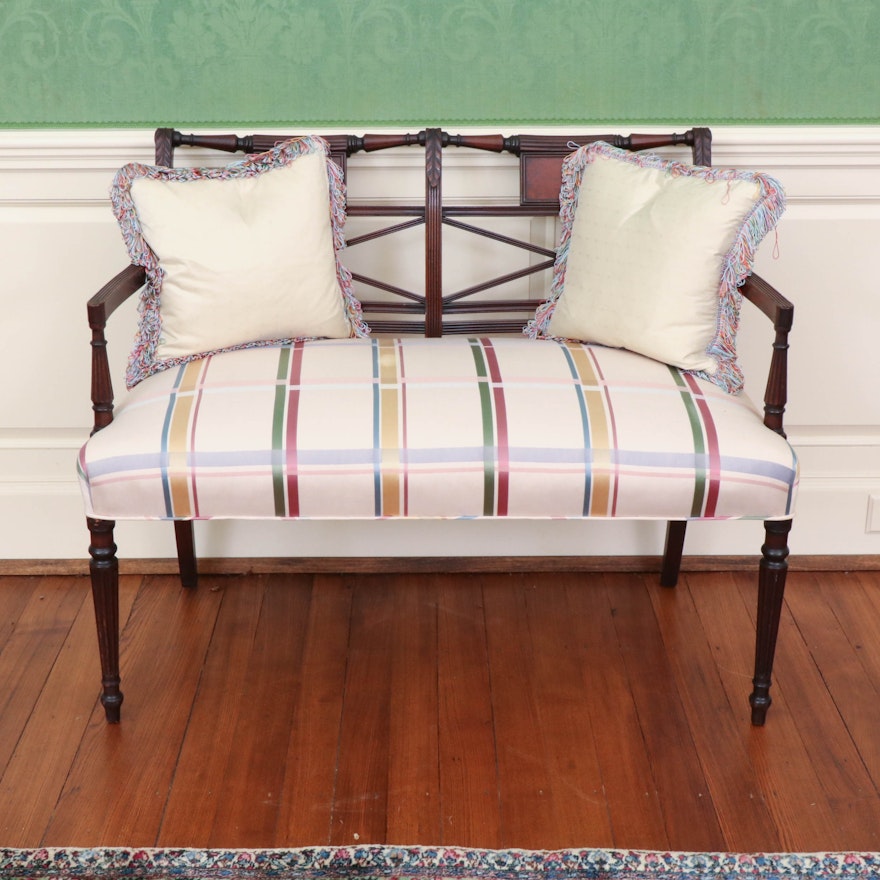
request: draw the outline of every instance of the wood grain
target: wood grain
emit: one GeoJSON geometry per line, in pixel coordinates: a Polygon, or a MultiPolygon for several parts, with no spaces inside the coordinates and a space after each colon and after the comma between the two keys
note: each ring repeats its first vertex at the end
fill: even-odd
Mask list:
{"type": "Polygon", "coordinates": [[[497,848],[501,846],[501,819],[498,765],[496,759],[496,738],[481,578],[470,575],[455,578],[432,576],[431,581],[436,587],[438,599],[439,770],[440,774],[442,827],[439,842],[459,846],[482,846],[497,848]]]}
{"type": "MultiPolygon", "coordinates": [[[[761,792],[761,782],[751,762],[748,750],[748,710],[740,690],[731,694],[725,689],[708,635],[703,627],[690,589],[706,591],[705,583],[686,574],[673,591],[650,582],[646,584],[658,623],[660,633],[698,756],[712,755],[713,761],[701,760],[706,782],[727,846],[738,851],[756,851],[776,839],[773,851],[783,848],[777,834],[772,814],[761,792]]],[[[745,628],[750,625],[745,606],[735,608],[739,617],[723,616],[727,609],[719,609],[713,614],[729,628],[745,628]]],[[[702,597],[704,602],[723,590],[714,589],[710,595],[702,597]]]]}
{"type": "Polygon", "coordinates": [[[675,590],[660,588],[653,574],[529,572],[205,575],[197,591],[184,591],[173,576],[122,577],[122,660],[126,710],[121,726],[106,725],[99,705],[94,623],[87,577],[0,578],[0,837],[5,845],[284,846],[372,843],[544,848],[594,846],[688,850],[877,850],[880,845],[880,753],[876,738],[880,684],[880,576],[870,571],[792,572],[783,613],[771,708],[765,728],[751,728],[748,709],[756,591],[752,572],[686,573],[675,590]]]}
{"type": "Polygon", "coordinates": [[[709,851],[724,849],[724,840],[706,777],[689,726],[675,678],[644,582],[639,575],[608,581],[606,587],[621,653],[629,677],[630,687],[639,717],[651,721],[641,725],[659,799],[663,807],[665,827],[671,841],[686,834],[692,839],[696,850],[709,851]]]}

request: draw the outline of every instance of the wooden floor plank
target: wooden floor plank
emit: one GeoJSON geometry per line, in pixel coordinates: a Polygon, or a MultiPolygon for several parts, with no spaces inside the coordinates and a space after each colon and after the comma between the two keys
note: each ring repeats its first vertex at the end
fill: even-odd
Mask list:
{"type": "Polygon", "coordinates": [[[480,576],[467,575],[454,578],[432,576],[438,592],[439,769],[442,827],[439,842],[447,845],[497,848],[501,846],[500,796],[484,605],[480,576]]]}
{"type": "MultiPolygon", "coordinates": [[[[839,628],[828,625],[830,638],[821,642],[822,654],[815,645],[811,650],[833,694],[836,704],[876,787],[880,787],[880,737],[876,734],[880,728],[880,653],[876,648],[880,643],[880,586],[857,573],[830,572],[810,576],[810,590],[817,605],[821,604],[824,613],[833,614],[839,628]],[[843,639],[849,643],[851,653],[842,650],[843,639]],[[814,594],[820,592],[822,601],[814,594]]],[[[795,593],[792,608],[802,633],[805,625],[802,607],[807,604],[807,590],[802,597],[795,593]]]]}
{"type": "Polygon", "coordinates": [[[828,588],[836,587],[839,594],[838,605],[844,609],[851,586],[857,586],[853,578],[810,574],[799,577],[797,587],[789,592],[788,605],[806,645],[816,664],[821,670],[826,685],[833,694],[834,702],[854,743],[858,743],[858,752],[865,767],[874,780],[880,779],[880,693],[861,663],[862,652],[856,649],[839,617],[827,603],[821,581],[825,581],[828,588]]]}
{"type": "MultiPolygon", "coordinates": [[[[18,620],[30,600],[32,595],[39,587],[43,577],[35,576],[29,576],[6,580],[6,584],[14,584],[15,588],[0,589],[0,652],[2,652],[8,640],[14,635],[18,620]]],[[[0,584],[4,583],[0,579],[0,584]]]]}
{"type": "MultiPolygon", "coordinates": [[[[689,575],[684,575],[675,589],[663,588],[655,578],[647,584],[670,665],[679,684],[678,689],[724,837],[726,849],[734,851],[779,851],[782,847],[772,814],[762,793],[760,781],[753,768],[748,748],[749,727],[745,703],[745,692],[731,696],[725,689],[708,639],[694,604],[689,575]]],[[[743,607],[738,619],[725,618],[729,628],[749,627],[749,618],[743,607]]],[[[694,590],[703,589],[704,584],[695,579],[694,590]]]]}
{"type": "Polygon", "coordinates": [[[281,757],[286,754],[295,699],[302,688],[301,663],[312,581],[309,575],[267,576],[260,615],[247,664],[245,702],[237,716],[231,739],[231,756],[221,782],[224,804],[216,813],[210,840],[210,846],[235,848],[271,847],[274,843],[281,803],[286,795],[284,789],[285,767],[281,757]]]}
{"type": "MultiPolygon", "coordinates": [[[[865,798],[873,786],[825,682],[821,671],[815,663],[790,610],[793,597],[811,573],[790,574],[786,591],[787,600],[783,608],[774,672],[775,683],[771,691],[784,698],[793,717],[790,732],[802,745],[790,740],[779,747],[777,761],[791,760],[792,753],[802,748],[818,782],[818,789],[813,784],[797,786],[796,803],[791,817],[792,829],[789,846],[801,848],[825,848],[837,835],[849,838],[859,849],[876,849],[880,838],[880,804],[865,798]],[[804,803],[821,804],[822,816],[803,815],[804,803]],[[806,833],[807,826],[813,824],[815,829],[806,833]]],[[[739,587],[751,614],[756,607],[756,580],[734,573],[733,578],[739,587]]],[[[771,738],[778,738],[783,723],[770,728],[768,722],[767,732],[771,738]]],[[[769,712],[774,712],[778,706],[774,703],[769,712]]]]}
{"type": "Polygon", "coordinates": [[[121,658],[123,692],[128,691],[123,709],[123,724],[107,725],[102,708],[94,711],[77,757],[44,838],[44,845],[111,845],[150,846],[155,845],[202,666],[219,605],[219,594],[206,589],[182,590],[176,577],[145,578],[122,635],[121,658]]]}
{"type": "MultiPolygon", "coordinates": [[[[814,574],[806,573],[797,578],[795,587],[789,591],[787,602],[803,640],[794,644],[804,648],[821,674],[823,687],[812,689],[804,710],[815,713],[815,723],[800,724],[801,736],[817,770],[834,811],[835,820],[847,833],[863,841],[866,848],[877,848],[880,844],[880,806],[877,801],[877,788],[870,771],[879,772],[877,733],[880,716],[877,691],[870,679],[862,673],[859,659],[839,621],[825,601],[814,574]],[[828,745],[833,749],[835,757],[829,761],[828,745]]],[[[806,662],[780,670],[780,681],[792,680],[792,670],[804,669],[806,662]]]]}
{"type": "Polygon", "coordinates": [[[548,750],[545,731],[540,723],[539,685],[534,676],[534,656],[523,582],[515,575],[488,575],[484,578],[483,591],[486,609],[487,636],[501,795],[502,847],[534,848],[536,840],[547,840],[547,846],[552,848],[557,835],[555,798],[560,797],[546,761],[548,750]]]}
{"type": "Polygon", "coordinates": [[[612,845],[611,823],[602,792],[603,778],[593,739],[593,713],[597,707],[581,681],[581,663],[585,660],[575,642],[582,638],[577,619],[571,614],[564,582],[540,583],[527,574],[487,576],[484,590],[489,638],[499,769],[502,786],[504,846],[561,848],[582,845],[586,839],[595,846],[612,845]]]}
{"type": "Polygon", "coordinates": [[[414,839],[441,839],[439,761],[439,728],[437,594],[431,578],[414,588],[404,579],[395,577],[393,581],[393,629],[391,642],[389,752],[393,757],[388,766],[388,800],[385,838],[387,842],[405,844],[414,839]]]}
{"type": "Polygon", "coordinates": [[[655,777],[614,624],[615,611],[609,600],[605,579],[595,575],[576,575],[566,582],[567,603],[582,635],[581,678],[584,693],[596,708],[592,728],[593,742],[600,768],[614,846],[626,848],[668,849],[670,842],[655,777]]]}
{"type": "MultiPolygon", "coordinates": [[[[46,829],[60,797],[90,718],[97,707],[100,679],[94,613],[86,578],[68,578],[71,587],[78,590],[83,599],[73,625],[22,732],[16,748],[0,780],[0,838],[5,846],[31,848],[41,846],[46,829]]],[[[120,580],[120,620],[127,619],[142,578],[135,576],[123,576],[120,580]]]]}
{"type": "Polygon", "coordinates": [[[613,620],[650,759],[670,841],[673,848],[686,837],[699,851],[724,850],[725,843],[709,787],[691,733],[646,586],[644,575],[620,575],[606,578],[609,602],[613,610],[613,620]]]}
{"type": "MultiPolygon", "coordinates": [[[[875,793],[876,789],[835,702],[836,695],[829,692],[824,670],[818,666],[803,638],[799,623],[791,612],[792,603],[797,603],[797,591],[814,580],[813,572],[791,574],[781,626],[790,633],[795,630],[799,636],[781,640],[777,650],[776,680],[786,694],[802,742],[819,778],[833,818],[830,828],[854,841],[857,848],[873,850],[880,848],[880,804],[875,793]]],[[[755,585],[753,580],[744,580],[742,575],[734,575],[745,595],[754,596],[755,585]]]]}
{"type": "Polygon", "coordinates": [[[287,772],[284,784],[285,797],[281,803],[276,831],[275,845],[281,847],[329,845],[335,788],[350,633],[353,589],[349,579],[338,575],[323,575],[315,578],[302,658],[301,688],[298,694],[286,754],[282,757],[287,772]]]}
{"type": "MultiPolygon", "coordinates": [[[[752,769],[759,784],[759,789],[773,817],[780,851],[813,849],[808,840],[819,842],[827,839],[827,829],[833,821],[833,816],[818,775],[803,745],[786,699],[785,689],[777,679],[771,689],[773,703],[763,729],[750,726],[747,697],[751,689],[754,659],[754,606],[757,594],[755,576],[747,576],[741,585],[730,573],[713,577],[702,575],[688,575],[687,580],[694,603],[716,660],[717,667],[732,710],[734,723],[741,726],[752,769]]],[[[780,627],[780,644],[788,644],[799,636],[786,625],[780,627]]],[[[781,664],[777,659],[776,672],[781,664]]]]}
{"type": "Polygon", "coordinates": [[[61,577],[45,577],[31,587],[26,605],[22,608],[0,653],[0,679],[3,683],[0,693],[0,775],[4,772],[18,742],[18,737],[31,715],[71,628],[84,603],[85,595],[80,582],[74,579],[61,577]]]}
{"type": "Polygon", "coordinates": [[[175,576],[123,577],[121,594],[123,705],[121,726],[107,725],[96,701],[99,677],[94,622],[84,578],[0,578],[0,696],[10,710],[0,717],[0,840],[6,845],[312,845],[374,843],[544,848],[561,845],[654,849],[880,850],[877,736],[880,668],[880,572],[790,572],[771,693],[774,699],[764,729],[750,726],[747,700],[754,659],[755,572],[688,573],[675,592],[635,573],[557,573],[308,575],[208,576],[195,592],[182,591],[175,576]]]}
{"type": "Polygon", "coordinates": [[[168,799],[157,841],[158,846],[209,846],[217,812],[229,807],[224,784],[228,767],[240,759],[233,749],[234,733],[239,714],[250,709],[248,663],[262,609],[263,581],[258,578],[230,577],[217,582],[203,576],[198,590],[216,590],[220,593],[221,603],[168,799]],[[199,810],[193,811],[193,803],[199,804],[199,810]]]}
{"type": "Polygon", "coordinates": [[[880,641],[880,575],[865,575],[855,572],[827,572],[816,577],[825,601],[833,611],[859,659],[861,667],[876,689],[880,690],[880,651],[875,650],[880,641]]]}
{"type": "Polygon", "coordinates": [[[369,576],[358,580],[353,597],[352,618],[338,755],[337,782],[332,811],[331,844],[348,845],[359,843],[383,843],[386,838],[388,795],[390,713],[392,705],[391,680],[391,641],[393,637],[393,592],[389,586],[389,577],[369,576]]]}
{"type": "MultiPolygon", "coordinates": [[[[534,578],[520,577],[525,594],[525,610],[533,643],[532,660],[540,728],[544,731],[545,759],[554,790],[554,832],[548,839],[548,845],[556,848],[576,847],[588,841],[590,846],[611,847],[614,843],[610,817],[603,790],[603,775],[594,740],[594,728],[606,723],[604,709],[582,685],[582,666],[601,662],[585,643],[581,621],[569,604],[566,586],[568,582],[581,580],[580,576],[564,575],[553,583],[538,583],[534,578]]],[[[581,590],[598,599],[597,591],[581,582],[581,590]]]]}

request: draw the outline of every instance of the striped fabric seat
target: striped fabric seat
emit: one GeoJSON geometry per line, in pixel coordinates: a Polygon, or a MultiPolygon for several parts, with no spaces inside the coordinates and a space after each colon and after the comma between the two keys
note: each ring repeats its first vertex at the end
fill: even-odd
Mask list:
{"type": "Polygon", "coordinates": [[[447,339],[387,338],[316,341],[215,355],[150,377],[135,387],[118,407],[113,423],[93,436],[80,451],[79,468],[88,516],[105,519],[473,517],[718,519],[733,518],[788,519],[792,514],[798,467],[789,443],[766,427],[749,401],[676,369],[621,350],[512,337],[447,339]]]}

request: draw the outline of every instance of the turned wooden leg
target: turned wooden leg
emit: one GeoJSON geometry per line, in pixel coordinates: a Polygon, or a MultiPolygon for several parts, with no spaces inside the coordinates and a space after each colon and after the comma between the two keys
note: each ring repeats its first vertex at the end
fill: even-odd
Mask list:
{"type": "Polygon", "coordinates": [[[791,520],[765,522],[766,539],[762,549],[762,559],[760,565],[755,660],[754,689],[749,699],[752,710],[751,719],[753,725],[760,726],[764,724],[767,711],[772,701],[769,695],[771,677],[788,565],[786,561],[789,553],[787,541],[792,524],[791,520]]]}
{"type": "Polygon", "coordinates": [[[679,576],[687,524],[687,521],[669,521],[667,527],[666,542],[662,568],[660,578],[661,585],[667,587],[675,587],[679,576]]]}
{"type": "Polygon", "coordinates": [[[197,586],[198,576],[197,563],[195,553],[193,524],[192,520],[175,520],[174,523],[181,583],[186,588],[193,588],[197,586]]]}
{"type": "Polygon", "coordinates": [[[118,724],[123,696],[120,690],[119,659],[119,612],[118,589],[118,561],[116,555],[116,546],[113,540],[114,521],[90,519],[87,520],[91,536],[90,553],[90,571],[102,673],[102,689],[101,702],[104,707],[107,721],[118,724]]]}

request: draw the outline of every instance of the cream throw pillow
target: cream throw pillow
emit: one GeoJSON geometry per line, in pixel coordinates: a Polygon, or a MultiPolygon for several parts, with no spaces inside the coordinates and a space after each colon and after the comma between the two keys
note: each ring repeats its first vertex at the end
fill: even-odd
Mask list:
{"type": "Polygon", "coordinates": [[[133,261],[147,267],[149,280],[142,303],[140,331],[127,378],[130,386],[152,372],[218,351],[313,337],[348,337],[365,333],[350,287],[350,277],[337,262],[337,244],[341,244],[341,210],[328,159],[324,142],[315,137],[282,143],[273,150],[220,169],[165,169],[134,165],[121,170],[114,185],[114,202],[133,261]]]}
{"type": "Polygon", "coordinates": [[[706,377],[734,392],[742,385],[742,374],[736,362],[735,339],[739,308],[738,288],[751,270],[757,244],[775,224],[784,206],[781,187],[769,177],[751,173],[686,166],[649,155],[632,154],[601,143],[582,148],[566,160],[561,198],[563,229],[550,300],[538,312],[527,334],[574,339],[625,348],[706,377]]]}

